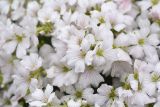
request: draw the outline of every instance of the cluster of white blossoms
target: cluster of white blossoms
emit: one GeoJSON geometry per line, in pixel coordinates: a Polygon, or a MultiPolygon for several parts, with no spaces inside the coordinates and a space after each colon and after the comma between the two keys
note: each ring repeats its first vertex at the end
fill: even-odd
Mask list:
{"type": "Polygon", "coordinates": [[[160,24],[160,0],[0,0],[0,107],[160,107],[160,24]]]}

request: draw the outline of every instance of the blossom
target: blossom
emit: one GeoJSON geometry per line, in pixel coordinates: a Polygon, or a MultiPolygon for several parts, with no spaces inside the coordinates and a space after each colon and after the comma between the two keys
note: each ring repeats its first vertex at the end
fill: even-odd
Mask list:
{"type": "Polygon", "coordinates": [[[35,106],[33,107],[37,106],[35,107],[50,106],[56,106],[59,102],[55,94],[56,93],[51,92],[53,91],[53,87],[52,86],[48,84],[46,87],[45,91],[44,92],[40,89],[36,89],[35,92],[34,91],[31,95],[31,98],[34,100],[30,101],[29,105],[30,103],[30,106],[35,106]]]}
{"type": "Polygon", "coordinates": [[[0,107],[69,107],[152,107],[159,107],[160,103],[160,63],[159,59],[160,53],[160,0],[0,0],[0,83],[0,107]]]}
{"type": "Polygon", "coordinates": [[[24,30],[24,29],[19,26],[15,25],[13,25],[13,27],[12,31],[13,31],[9,38],[8,37],[6,41],[8,41],[4,43],[2,47],[8,54],[12,54],[15,50],[17,50],[16,52],[16,56],[19,58],[21,58],[26,55],[26,50],[29,48],[30,44],[29,37],[26,36],[24,30]]]}
{"type": "Polygon", "coordinates": [[[60,87],[64,85],[68,86],[69,85],[74,84],[77,80],[78,78],[78,74],[69,66],[65,63],[60,63],[57,65],[55,65],[50,68],[46,70],[47,74],[48,79],[49,78],[53,78],[53,85],[60,87]]]}

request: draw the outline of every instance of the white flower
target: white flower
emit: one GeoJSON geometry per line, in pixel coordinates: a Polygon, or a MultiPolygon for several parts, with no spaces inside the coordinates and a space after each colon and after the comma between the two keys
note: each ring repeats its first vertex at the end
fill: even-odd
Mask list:
{"type": "Polygon", "coordinates": [[[148,59],[153,61],[150,62],[154,63],[158,60],[157,57],[157,52],[155,51],[155,47],[159,40],[158,39],[156,36],[157,35],[150,35],[148,38],[140,36],[143,35],[143,36],[145,35],[147,36],[148,35],[150,31],[146,31],[148,30],[147,29],[149,30],[149,28],[145,28],[144,27],[142,31],[136,31],[135,34],[134,33],[132,37],[130,34],[131,38],[129,39],[132,40],[133,46],[132,45],[129,49],[129,54],[130,54],[135,58],[141,58],[145,56],[143,55],[147,55],[146,58],[150,58],[149,54],[153,54],[154,52],[154,59],[148,59]],[[148,52],[147,50],[148,50],[149,47],[152,51],[148,52]],[[132,38],[133,36],[133,39],[130,39],[132,38]],[[155,46],[152,46],[153,45],[155,46]],[[140,53],[137,53],[138,52],[140,53]]]}
{"type": "Polygon", "coordinates": [[[74,70],[66,64],[64,63],[59,63],[59,65],[55,65],[50,68],[46,70],[47,74],[47,77],[53,79],[53,83],[52,84],[56,86],[61,87],[64,85],[66,86],[76,83],[76,82],[78,78],[78,74],[74,72],[74,70]]]}
{"type": "Polygon", "coordinates": [[[82,48],[82,50],[79,45],[80,45],[82,41],[85,34],[84,35],[84,31],[77,31],[77,35],[71,37],[71,39],[68,45],[68,49],[66,55],[68,65],[75,66],[75,72],[84,72],[85,68],[85,56],[87,52],[85,51],[88,51],[84,49],[86,48],[82,48]]]}
{"type": "Polygon", "coordinates": [[[23,57],[23,58],[20,63],[21,63],[24,68],[30,71],[32,71],[36,70],[42,66],[42,58],[37,55],[39,54],[35,53],[31,53],[28,57],[28,55],[23,57]]]}
{"type": "Polygon", "coordinates": [[[102,69],[100,67],[98,68],[99,67],[94,67],[94,65],[88,65],[90,66],[86,66],[86,68],[85,72],[81,73],[79,79],[80,86],[81,85],[84,87],[86,87],[90,85],[97,86],[98,86],[99,83],[104,81],[103,77],[100,75],[100,73],[102,69]]]}
{"type": "Polygon", "coordinates": [[[3,49],[9,54],[11,54],[15,51],[17,57],[20,58],[21,58],[25,55],[26,55],[27,52],[26,52],[30,45],[30,41],[28,36],[25,35],[24,29],[19,26],[15,25],[13,25],[13,30],[12,28],[13,32],[12,30],[12,36],[10,36],[2,46],[3,49]]]}
{"type": "Polygon", "coordinates": [[[128,79],[129,79],[130,84],[131,88],[135,91],[132,97],[131,96],[131,100],[130,103],[134,105],[144,106],[146,104],[153,103],[155,102],[155,98],[151,96],[148,95],[154,95],[156,88],[154,84],[155,83],[150,83],[149,81],[149,77],[147,76],[151,76],[147,74],[149,73],[140,72],[136,72],[138,71],[134,72],[134,74],[130,74],[128,79]],[[147,87],[149,86],[153,87],[151,88],[147,87]],[[150,85],[147,84],[149,83],[150,85]]]}
{"type": "Polygon", "coordinates": [[[63,90],[69,95],[65,96],[64,95],[64,100],[70,99],[71,98],[79,100],[80,99],[84,99],[89,103],[94,103],[95,98],[94,100],[93,95],[94,97],[93,92],[94,92],[92,88],[88,87],[83,87],[78,83],[72,86],[63,87],[63,90]]]}
{"type": "Polygon", "coordinates": [[[151,107],[149,106],[159,107],[160,103],[160,63],[159,59],[160,53],[160,0],[0,0],[0,100],[0,107],[21,107],[27,105],[31,107],[151,107]]]}
{"type": "Polygon", "coordinates": [[[37,19],[30,16],[27,16],[23,17],[23,19],[20,23],[21,27],[22,25],[24,29],[25,27],[25,34],[31,37],[29,38],[31,39],[30,42],[31,47],[37,47],[38,43],[38,37],[36,35],[36,26],[38,22],[38,20],[37,19]]]}
{"type": "Polygon", "coordinates": [[[36,89],[31,95],[31,98],[34,99],[30,102],[29,103],[31,107],[36,107],[51,106],[56,107],[59,103],[59,101],[56,96],[54,92],[52,92],[53,90],[53,86],[52,86],[48,84],[46,87],[45,91],[44,92],[40,89],[36,89]]]}
{"type": "Polygon", "coordinates": [[[14,79],[13,83],[13,87],[14,87],[16,88],[14,92],[11,92],[15,94],[14,99],[17,100],[18,100],[23,97],[27,94],[30,94],[27,92],[31,92],[35,90],[36,87],[37,89],[38,85],[38,80],[30,77],[30,71],[28,71],[19,63],[16,64],[15,74],[13,76],[13,81],[14,79]]]}
{"type": "Polygon", "coordinates": [[[59,15],[56,11],[55,13],[52,8],[45,8],[47,7],[40,9],[38,12],[38,16],[39,22],[40,20],[43,24],[44,23],[49,21],[54,22],[55,20],[61,17],[59,15]],[[56,17],[56,19],[54,18],[56,17]],[[47,11],[46,12],[46,10],[47,10],[47,11]]]}
{"type": "Polygon", "coordinates": [[[111,86],[109,86],[105,84],[104,84],[100,86],[97,91],[98,91],[99,95],[96,95],[95,98],[99,98],[99,100],[94,102],[98,103],[96,104],[102,105],[102,107],[109,106],[114,107],[121,106],[119,107],[124,107],[124,100],[119,98],[118,99],[118,95],[117,90],[116,90],[111,86]]]}

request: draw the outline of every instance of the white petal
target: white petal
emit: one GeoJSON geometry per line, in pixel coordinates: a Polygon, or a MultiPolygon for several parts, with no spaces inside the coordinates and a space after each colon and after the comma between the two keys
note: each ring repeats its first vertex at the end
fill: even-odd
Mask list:
{"type": "Polygon", "coordinates": [[[81,43],[81,45],[82,49],[86,51],[89,50],[90,46],[88,40],[84,38],[81,43]]]}
{"type": "Polygon", "coordinates": [[[31,105],[29,106],[36,107],[40,107],[48,105],[47,104],[40,101],[35,101],[28,103],[31,105]]]}
{"type": "Polygon", "coordinates": [[[151,26],[151,31],[152,33],[156,33],[160,31],[160,28],[158,24],[157,23],[153,23],[151,26]]]}
{"type": "Polygon", "coordinates": [[[107,49],[112,49],[113,43],[113,33],[111,31],[106,31],[105,29],[103,30],[107,32],[103,32],[102,34],[102,38],[104,42],[103,41],[104,45],[104,48],[107,49]]]}
{"type": "Polygon", "coordinates": [[[129,41],[130,37],[127,35],[123,33],[122,33],[118,35],[114,42],[116,46],[128,46],[130,42],[129,41]]]}
{"type": "Polygon", "coordinates": [[[140,1],[142,2],[138,2],[138,6],[140,6],[141,10],[142,11],[146,11],[151,5],[151,3],[147,1],[140,1]]]}
{"type": "Polygon", "coordinates": [[[99,94],[95,94],[93,98],[95,101],[94,101],[96,104],[103,105],[107,100],[106,96],[100,96],[99,94]]]}
{"type": "Polygon", "coordinates": [[[90,77],[89,73],[85,73],[85,72],[81,74],[79,79],[79,83],[82,87],[86,87],[91,83],[89,77],[90,77]]]}
{"type": "Polygon", "coordinates": [[[121,98],[125,97],[129,97],[133,96],[133,94],[131,90],[126,90],[121,87],[120,87],[116,89],[117,91],[118,96],[122,97],[121,98]]]}
{"type": "Polygon", "coordinates": [[[133,99],[132,98],[132,103],[135,104],[142,106],[145,106],[143,105],[151,103],[155,102],[155,99],[151,97],[150,97],[146,94],[142,92],[137,92],[136,94],[135,92],[133,99]]]}
{"type": "Polygon", "coordinates": [[[83,92],[83,98],[87,99],[89,102],[89,100],[92,101],[92,99],[93,95],[92,97],[94,90],[91,88],[86,88],[83,92]]]}
{"type": "Polygon", "coordinates": [[[24,56],[20,63],[27,69],[30,69],[32,67],[31,58],[27,56],[24,56]]]}
{"type": "Polygon", "coordinates": [[[76,62],[75,67],[75,72],[78,72],[76,73],[80,72],[84,72],[85,69],[85,65],[83,60],[80,60],[76,62]]]}
{"type": "Polygon", "coordinates": [[[149,27],[145,27],[145,28],[140,29],[140,33],[142,36],[144,38],[148,36],[150,32],[150,28],[149,27]]]}
{"type": "Polygon", "coordinates": [[[42,58],[40,57],[39,56],[37,53],[32,53],[30,54],[32,66],[32,70],[35,70],[39,68],[40,66],[41,68],[42,62],[42,58]]]}
{"type": "Polygon", "coordinates": [[[93,65],[99,66],[104,65],[106,61],[104,57],[99,56],[95,56],[93,60],[93,65]]]}
{"type": "Polygon", "coordinates": [[[150,26],[150,22],[147,18],[143,18],[139,17],[138,20],[138,22],[137,22],[140,28],[150,27],[148,26],[150,26]]]}
{"type": "Polygon", "coordinates": [[[52,87],[49,83],[46,88],[44,93],[45,95],[45,96],[49,97],[53,90],[53,85],[52,87]]]}
{"type": "Polygon", "coordinates": [[[60,87],[62,87],[63,86],[65,82],[64,75],[60,74],[56,76],[53,81],[53,85],[60,87]]]}
{"type": "Polygon", "coordinates": [[[105,80],[103,78],[98,72],[90,71],[89,72],[85,72],[80,75],[79,82],[83,87],[86,87],[91,84],[94,86],[99,86],[97,85],[101,82],[105,80]],[[90,74],[90,72],[91,72],[91,73],[90,74]]]}
{"type": "Polygon", "coordinates": [[[146,72],[147,73],[148,72],[149,73],[155,70],[153,69],[155,68],[152,64],[148,63],[148,64],[144,61],[139,60],[135,60],[134,65],[134,69],[138,70],[140,72],[146,72]]]}
{"type": "Polygon", "coordinates": [[[106,84],[102,84],[98,89],[97,91],[100,95],[104,95],[105,97],[111,90],[112,88],[113,87],[106,84]]]}
{"type": "Polygon", "coordinates": [[[50,67],[50,68],[45,70],[47,73],[47,78],[53,78],[54,77],[55,67],[54,66],[50,67]]]}
{"type": "Polygon", "coordinates": [[[17,47],[16,54],[17,57],[20,58],[21,58],[26,55],[26,49],[19,44],[17,47]]]}
{"type": "Polygon", "coordinates": [[[154,71],[160,73],[160,62],[158,62],[155,67],[154,71]]]}
{"type": "Polygon", "coordinates": [[[54,53],[54,49],[49,45],[48,44],[44,44],[40,49],[39,52],[40,56],[45,57],[46,57],[46,54],[53,53],[54,53]]]}
{"type": "Polygon", "coordinates": [[[116,24],[118,25],[114,26],[114,29],[118,32],[125,28],[126,25],[124,24],[116,24]]]}
{"type": "Polygon", "coordinates": [[[31,92],[35,91],[35,90],[38,86],[38,80],[34,78],[31,79],[30,90],[31,92]]]}
{"type": "Polygon", "coordinates": [[[129,54],[133,56],[135,58],[139,58],[137,59],[142,58],[143,58],[144,54],[143,49],[141,46],[132,46],[129,50],[129,54]]]}
{"type": "Polygon", "coordinates": [[[52,102],[55,97],[55,93],[52,93],[49,95],[48,102],[52,102]]]}
{"type": "Polygon", "coordinates": [[[72,100],[71,100],[67,102],[68,107],[80,107],[81,105],[81,103],[80,102],[76,102],[72,100]]]}
{"type": "Polygon", "coordinates": [[[7,54],[10,54],[14,52],[17,45],[17,42],[15,41],[11,41],[6,43],[1,47],[6,51],[7,54]]]}
{"type": "Polygon", "coordinates": [[[76,83],[76,82],[78,78],[78,74],[73,71],[69,71],[65,76],[64,78],[66,79],[65,84],[66,86],[76,83]]]}
{"type": "Polygon", "coordinates": [[[117,59],[115,60],[120,61],[125,61],[129,63],[130,64],[132,64],[131,58],[130,57],[126,52],[121,49],[117,49],[117,59]]]}
{"type": "Polygon", "coordinates": [[[158,54],[156,49],[155,48],[155,47],[149,45],[145,45],[144,47],[144,51],[146,56],[145,60],[148,62],[153,63],[151,64],[156,64],[159,60],[158,54]]]}
{"type": "Polygon", "coordinates": [[[95,39],[93,35],[91,34],[86,35],[85,37],[88,41],[90,44],[94,44],[95,43],[95,39]]]}
{"type": "Polygon", "coordinates": [[[136,91],[138,90],[138,82],[135,80],[131,80],[130,83],[132,89],[136,91]]]}
{"type": "Polygon", "coordinates": [[[76,2],[76,0],[70,0],[68,1],[69,5],[74,5],[76,2]]]}
{"type": "Polygon", "coordinates": [[[39,89],[36,89],[34,93],[31,94],[31,95],[34,99],[42,101],[41,100],[43,99],[44,95],[43,91],[39,89]]]}
{"type": "Polygon", "coordinates": [[[22,42],[19,43],[20,45],[26,49],[29,48],[30,44],[30,39],[26,37],[27,38],[23,38],[22,42]]]}
{"type": "Polygon", "coordinates": [[[151,82],[145,82],[143,87],[145,88],[143,88],[148,95],[151,96],[155,95],[156,91],[156,84],[151,82]]]}
{"type": "Polygon", "coordinates": [[[147,39],[148,43],[151,45],[156,46],[160,43],[159,38],[157,34],[151,34],[147,39]]]}
{"type": "Polygon", "coordinates": [[[94,52],[92,51],[88,51],[85,57],[85,61],[86,65],[91,65],[92,64],[94,52]]]}

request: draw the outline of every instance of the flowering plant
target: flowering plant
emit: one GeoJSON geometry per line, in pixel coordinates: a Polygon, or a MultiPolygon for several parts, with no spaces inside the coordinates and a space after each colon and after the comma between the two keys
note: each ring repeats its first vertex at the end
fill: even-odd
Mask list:
{"type": "Polygon", "coordinates": [[[160,0],[0,0],[0,107],[160,107],[160,31],[160,0]]]}

